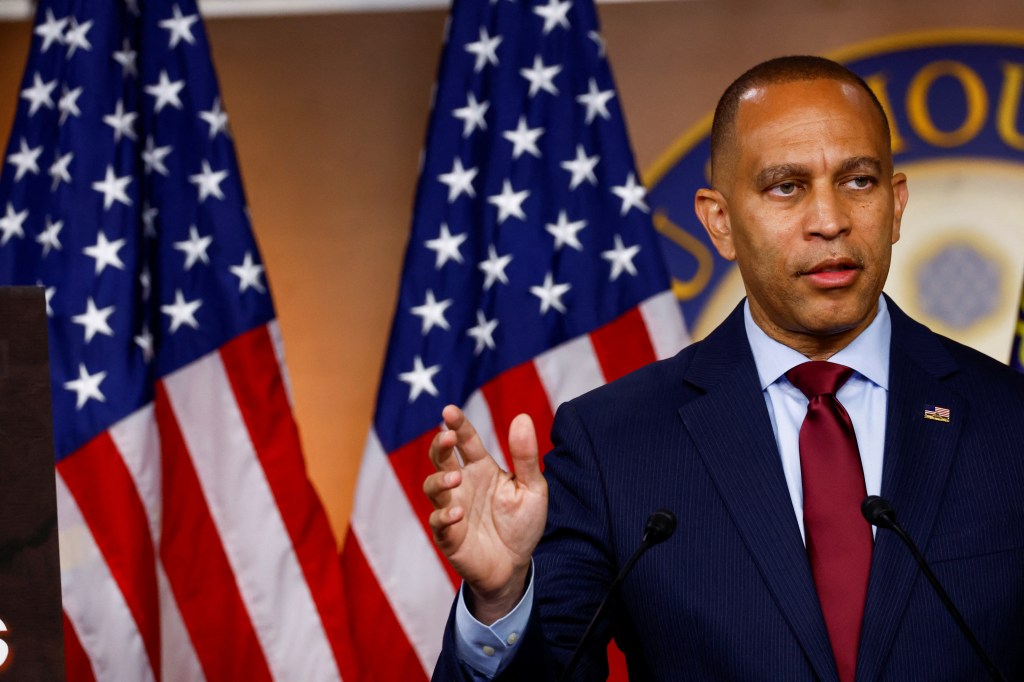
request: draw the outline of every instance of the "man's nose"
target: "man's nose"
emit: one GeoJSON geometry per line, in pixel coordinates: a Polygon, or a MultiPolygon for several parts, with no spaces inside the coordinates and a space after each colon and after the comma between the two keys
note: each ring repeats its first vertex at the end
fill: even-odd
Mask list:
{"type": "Polygon", "coordinates": [[[815,188],[813,194],[809,213],[807,220],[806,232],[808,236],[818,236],[828,239],[833,239],[850,230],[848,203],[841,194],[838,188],[830,186],[815,188]]]}

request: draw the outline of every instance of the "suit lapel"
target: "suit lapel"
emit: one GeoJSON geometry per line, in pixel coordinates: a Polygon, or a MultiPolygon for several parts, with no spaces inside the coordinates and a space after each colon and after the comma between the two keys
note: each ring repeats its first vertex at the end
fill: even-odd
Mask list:
{"type": "Polygon", "coordinates": [[[802,540],[794,514],[770,421],[743,325],[742,307],[738,307],[725,322],[702,343],[690,366],[686,381],[706,391],[704,395],[687,403],[679,412],[728,511],[774,598],[804,650],[818,677],[823,680],[837,680],[829,641],[802,540]]]}
{"type": "MultiPolygon", "coordinates": [[[[956,365],[935,335],[903,314],[892,302],[888,301],[893,327],[882,493],[892,504],[902,525],[922,550],[926,547],[953,462],[956,444],[967,413],[967,405],[939,381],[955,371],[956,365]],[[925,406],[938,406],[950,409],[950,421],[946,423],[925,419],[925,406]]],[[[858,662],[857,679],[874,680],[880,676],[919,571],[910,553],[894,533],[879,529],[876,535],[858,662]]]]}

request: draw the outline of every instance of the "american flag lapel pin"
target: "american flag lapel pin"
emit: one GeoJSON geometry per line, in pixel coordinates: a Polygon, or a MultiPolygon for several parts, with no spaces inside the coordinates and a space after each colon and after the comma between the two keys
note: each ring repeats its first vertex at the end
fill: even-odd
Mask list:
{"type": "Polygon", "coordinates": [[[930,405],[926,405],[924,411],[924,418],[930,420],[946,423],[950,422],[950,409],[943,407],[930,405]]]}

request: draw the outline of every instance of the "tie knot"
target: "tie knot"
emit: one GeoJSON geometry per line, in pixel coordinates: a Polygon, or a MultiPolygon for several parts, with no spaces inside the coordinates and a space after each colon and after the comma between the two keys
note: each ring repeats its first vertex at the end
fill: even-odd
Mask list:
{"type": "Polygon", "coordinates": [[[852,369],[840,364],[823,361],[809,361],[796,366],[786,373],[788,380],[805,394],[808,400],[812,400],[819,395],[828,394],[834,395],[853,373],[852,369]]]}

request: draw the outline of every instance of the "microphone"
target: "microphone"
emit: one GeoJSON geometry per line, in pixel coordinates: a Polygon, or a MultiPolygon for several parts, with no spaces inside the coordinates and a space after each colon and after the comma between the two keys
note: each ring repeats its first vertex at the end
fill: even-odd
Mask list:
{"type": "Polygon", "coordinates": [[[676,526],[676,519],[673,513],[665,509],[659,509],[650,515],[646,522],[641,544],[625,564],[616,576],[591,620],[565,669],[559,678],[559,682],[566,682],[578,664],[587,648],[597,625],[607,610],[611,602],[611,598],[616,592],[637,561],[648,549],[668,539],[674,533],[676,526]]]}
{"type": "Polygon", "coordinates": [[[916,545],[896,518],[896,512],[890,503],[881,496],[869,495],[863,501],[861,507],[862,514],[868,523],[879,528],[893,531],[909,549],[920,568],[970,644],[986,668],[992,680],[999,682],[1005,682],[1005,679],[991,660],[934,574],[916,545]]]}

